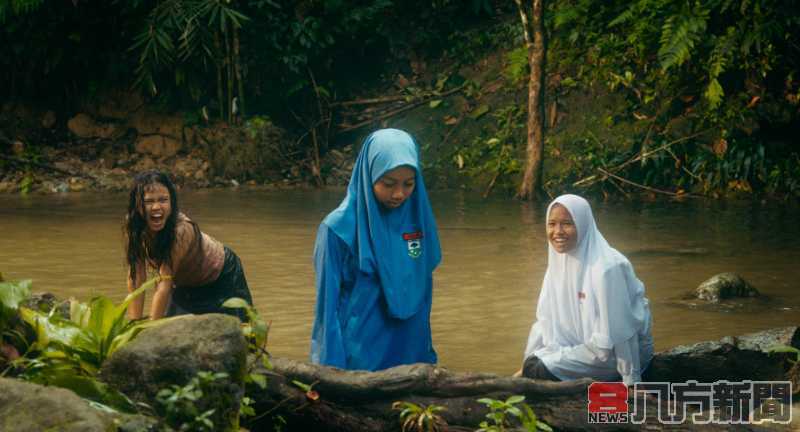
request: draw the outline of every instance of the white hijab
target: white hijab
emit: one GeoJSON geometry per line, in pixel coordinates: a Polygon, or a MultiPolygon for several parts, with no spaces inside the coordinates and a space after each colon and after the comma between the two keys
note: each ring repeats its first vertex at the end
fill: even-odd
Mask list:
{"type": "Polygon", "coordinates": [[[589,203],[584,198],[574,195],[561,195],[548,206],[547,217],[555,204],[562,204],[572,216],[577,232],[577,246],[566,253],[557,253],[548,242],[548,265],[540,294],[536,313],[541,339],[536,347],[528,346],[531,351],[541,347],[570,347],[588,343],[602,349],[610,350],[617,344],[623,343],[636,334],[644,332],[649,310],[642,283],[637,279],[630,263],[624,256],[611,247],[597,228],[589,203]]]}

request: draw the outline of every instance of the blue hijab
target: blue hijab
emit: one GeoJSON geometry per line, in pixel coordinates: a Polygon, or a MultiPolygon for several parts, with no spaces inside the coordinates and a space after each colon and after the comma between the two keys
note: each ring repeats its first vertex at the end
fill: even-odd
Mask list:
{"type": "Polygon", "coordinates": [[[390,316],[405,320],[418,312],[426,296],[426,280],[441,261],[441,251],[434,216],[429,202],[420,167],[417,144],[408,133],[397,129],[381,129],[369,135],[363,145],[354,167],[346,196],[338,208],[329,214],[324,221],[346,244],[356,261],[361,272],[378,275],[390,316]],[[399,207],[394,209],[386,209],[375,199],[372,186],[387,172],[401,166],[411,166],[416,172],[416,184],[411,196],[399,207]],[[420,254],[415,259],[407,259],[412,247],[420,254]],[[414,227],[415,233],[402,232],[410,226],[414,227]],[[412,244],[416,240],[420,244],[412,244]]]}

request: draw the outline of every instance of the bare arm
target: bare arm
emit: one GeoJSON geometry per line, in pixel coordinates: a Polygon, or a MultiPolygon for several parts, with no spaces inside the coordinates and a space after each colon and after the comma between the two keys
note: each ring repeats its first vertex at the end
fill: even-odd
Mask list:
{"type": "MultiPolygon", "coordinates": [[[[145,293],[142,293],[130,302],[127,311],[129,319],[138,319],[142,317],[145,300],[145,293]]],[[[135,277],[133,280],[129,273],[127,280],[127,288],[129,293],[133,292],[139,287],[140,287],[146,277],[146,271],[144,265],[137,265],[135,277]]]]}
{"type": "Polygon", "coordinates": [[[160,280],[158,282],[156,286],[150,311],[150,319],[153,320],[163,318],[170,303],[173,288],[172,271],[166,264],[162,264],[159,271],[160,280]]]}
{"type": "Polygon", "coordinates": [[[170,303],[174,286],[173,278],[175,271],[180,265],[187,253],[192,240],[194,236],[194,232],[188,223],[179,223],[177,229],[176,238],[171,255],[171,264],[162,264],[159,269],[159,275],[160,279],[156,286],[151,305],[150,316],[152,320],[163,318],[165,315],[170,303]]]}

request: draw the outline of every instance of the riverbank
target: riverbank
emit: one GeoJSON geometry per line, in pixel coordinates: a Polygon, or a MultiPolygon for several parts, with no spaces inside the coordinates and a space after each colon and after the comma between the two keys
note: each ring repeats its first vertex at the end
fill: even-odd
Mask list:
{"type": "MultiPolygon", "coordinates": [[[[526,152],[527,84],[524,52],[507,41],[519,30],[515,13],[486,28],[468,30],[463,42],[470,58],[442,56],[410,60],[398,58],[382,73],[335,97],[318,94],[281,112],[233,118],[227,122],[209,120],[205,104],[169,104],[157,97],[144,97],[132,90],[108,89],[91,95],[58,113],[49,107],[33,107],[32,102],[6,103],[0,108],[0,193],[53,193],[93,190],[125,190],[134,172],[154,168],[172,172],[181,187],[212,188],[252,185],[279,188],[341,186],[347,183],[359,143],[370,131],[384,126],[410,130],[420,144],[427,186],[433,189],[468,190],[478,195],[512,197],[519,184],[526,152]],[[306,117],[286,115],[295,110],[306,112],[306,117]]],[[[800,196],[800,158],[786,129],[761,120],[755,111],[769,107],[763,101],[747,107],[748,120],[737,124],[734,132],[696,115],[698,99],[686,94],[663,99],[677,101],[663,113],[645,108],[627,85],[603,83],[609,73],[602,68],[582,77],[574,63],[552,64],[546,86],[543,188],[550,197],[567,191],[610,199],[654,200],[696,197],[788,201],[800,196]]],[[[554,59],[569,49],[553,47],[554,59]]]]}
{"type": "Polygon", "coordinates": [[[314,186],[315,182],[331,186],[341,186],[347,183],[354,160],[352,144],[330,150],[320,160],[321,170],[316,180],[305,165],[303,158],[289,158],[283,151],[287,148],[288,134],[264,117],[253,117],[240,125],[232,126],[222,123],[203,125],[187,123],[178,112],[170,115],[151,112],[142,115],[137,107],[109,116],[109,109],[101,104],[93,109],[94,115],[81,113],[57,125],[52,111],[40,112],[6,107],[3,114],[6,125],[13,117],[22,124],[29,124],[27,131],[15,134],[29,136],[28,140],[7,138],[0,130],[0,149],[7,146],[8,152],[0,152],[0,193],[45,194],[92,191],[128,191],[135,173],[152,169],[169,172],[179,187],[188,189],[227,188],[243,186],[258,186],[270,188],[302,188],[314,186]],[[43,125],[39,128],[32,127],[40,117],[43,125]]]}

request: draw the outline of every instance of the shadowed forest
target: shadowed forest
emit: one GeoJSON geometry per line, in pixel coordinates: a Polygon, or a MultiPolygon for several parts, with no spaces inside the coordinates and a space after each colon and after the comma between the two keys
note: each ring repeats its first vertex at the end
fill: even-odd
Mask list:
{"type": "MultiPolygon", "coordinates": [[[[208,163],[208,186],[219,178],[252,183],[343,184],[347,175],[333,175],[343,151],[379,125],[403,127],[414,132],[422,146],[427,175],[433,187],[465,187],[483,193],[513,193],[521,181],[526,155],[530,50],[520,16],[531,4],[485,0],[364,1],[198,0],[70,1],[12,0],[0,3],[2,54],[0,169],[5,172],[6,191],[36,190],[44,171],[71,149],[82,149],[81,160],[101,158],[106,148],[147,154],[148,146],[139,142],[153,134],[102,107],[128,105],[127,114],[145,110],[179,120],[172,152],[150,151],[157,163],[169,157],[196,154],[208,163]],[[67,124],[81,113],[112,132],[80,135],[67,124]],[[244,141],[251,149],[236,161],[219,160],[227,144],[244,141]]],[[[797,76],[800,16],[790,1],[614,1],[574,0],[544,4],[543,176],[540,187],[551,196],[565,190],[591,191],[605,195],[765,195],[788,199],[800,192],[800,157],[795,143],[800,92],[797,76]]]]}

